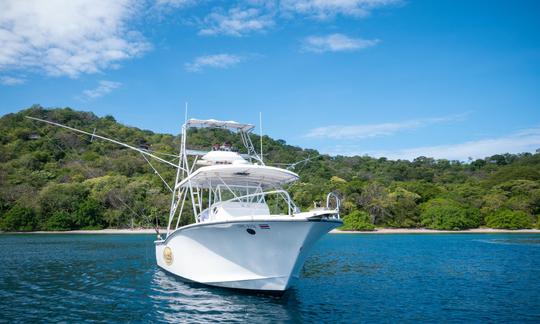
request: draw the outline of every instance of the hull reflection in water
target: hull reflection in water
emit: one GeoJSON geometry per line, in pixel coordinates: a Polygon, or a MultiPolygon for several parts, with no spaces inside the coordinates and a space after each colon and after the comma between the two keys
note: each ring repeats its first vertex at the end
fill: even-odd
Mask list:
{"type": "Polygon", "coordinates": [[[274,322],[301,322],[301,315],[297,308],[298,303],[296,290],[290,289],[281,297],[274,297],[266,295],[240,294],[229,289],[213,288],[197,283],[183,281],[162,271],[156,271],[153,276],[152,283],[153,288],[150,297],[154,308],[153,312],[159,314],[160,320],[171,323],[186,322],[220,322],[241,321],[258,323],[268,322],[270,318],[274,322]]]}

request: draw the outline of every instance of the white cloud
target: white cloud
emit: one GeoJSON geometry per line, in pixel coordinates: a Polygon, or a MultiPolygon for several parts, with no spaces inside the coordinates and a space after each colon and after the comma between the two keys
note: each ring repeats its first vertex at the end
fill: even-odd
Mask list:
{"type": "Polygon", "coordinates": [[[370,124],[350,125],[346,126],[342,125],[333,125],[315,128],[310,131],[304,136],[310,138],[350,139],[360,139],[392,135],[398,132],[423,127],[434,124],[461,120],[468,114],[460,114],[458,115],[412,120],[397,122],[392,122],[376,124],[370,124]]]}
{"type": "Polygon", "coordinates": [[[25,83],[27,81],[23,78],[20,78],[8,76],[4,76],[0,77],[0,84],[10,86],[20,85],[25,83]]]}
{"type": "Polygon", "coordinates": [[[220,34],[239,37],[252,32],[261,32],[274,25],[272,14],[264,13],[260,10],[255,8],[230,8],[227,12],[219,11],[215,11],[206,16],[202,24],[202,28],[199,32],[200,35],[216,35],[220,34]]]}
{"type": "Polygon", "coordinates": [[[0,70],[20,70],[27,69],[44,71],[47,75],[76,77],[83,73],[94,73],[116,66],[120,61],[137,56],[150,48],[140,34],[128,28],[127,23],[136,16],[142,5],[140,0],[120,0],[116,1],[102,0],[24,0],[2,0],[0,4],[0,61],[0,70]]]}
{"type": "Polygon", "coordinates": [[[303,40],[302,49],[305,51],[320,53],[327,52],[352,51],[366,48],[374,46],[380,41],[378,40],[368,40],[357,38],[352,38],[342,34],[336,33],[324,36],[312,36],[308,37],[303,40]]]}
{"type": "Polygon", "coordinates": [[[285,12],[291,12],[310,16],[317,19],[324,20],[333,18],[337,15],[351,16],[358,17],[363,17],[369,15],[372,10],[382,7],[398,4],[404,2],[401,0],[283,0],[281,3],[281,9],[285,12]]]}
{"type": "Polygon", "coordinates": [[[193,62],[187,63],[185,65],[186,70],[193,72],[198,72],[207,67],[214,68],[219,68],[223,69],[228,68],[237,64],[241,62],[243,58],[239,56],[231,54],[216,54],[214,55],[201,56],[194,59],[193,62]]]}
{"type": "MultiPolygon", "coordinates": [[[[264,31],[274,26],[279,18],[286,19],[290,19],[297,15],[307,16],[313,18],[321,20],[329,20],[338,15],[361,17],[367,16],[372,10],[391,5],[402,3],[402,0],[284,0],[280,1],[266,0],[243,0],[240,4],[227,10],[220,8],[216,9],[205,17],[199,25],[202,26],[199,32],[200,35],[217,35],[242,36],[254,32],[259,32],[264,31]]],[[[171,2],[175,3],[179,1],[182,5],[190,0],[158,0],[167,3],[171,2]]]]}
{"type": "Polygon", "coordinates": [[[474,159],[482,158],[496,154],[507,153],[511,153],[534,152],[540,148],[540,128],[531,128],[507,136],[494,138],[489,138],[473,141],[468,141],[463,143],[433,146],[428,146],[396,150],[390,150],[350,153],[346,155],[365,154],[377,157],[386,157],[393,160],[402,159],[411,160],[417,157],[422,156],[432,157],[438,159],[444,159],[466,161],[470,156],[474,159]]]}
{"type": "Polygon", "coordinates": [[[113,90],[120,87],[122,84],[119,82],[110,81],[106,80],[102,80],[98,82],[98,87],[97,87],[93,89],[84,90],[83,93],[84,97],[88,99],[93,99],[101,97],[109,93],[113,90]]]}
{"type": "Polygon", "coordinates": [[[156,0],[156,4],[159,6],[168,6],[177,8],[187,6],[192,4],[196,1],[192,0],[156,0]]]}

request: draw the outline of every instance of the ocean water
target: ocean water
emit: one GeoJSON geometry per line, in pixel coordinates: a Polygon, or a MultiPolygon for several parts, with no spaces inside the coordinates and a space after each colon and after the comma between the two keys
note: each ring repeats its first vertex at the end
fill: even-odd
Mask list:
{"type": "Polygon", "coordinates": [[[0,236],[0,322],[66,322],[70,323],[91,322],[228,322],[331,322],[335,323],[374,322],[540,322],[540,235],[512,234],[464,234],[374,235],[338,234],[326,235],[316,246],[306,262],[301,278],[281,297],[248,294],[182,282],[158,269],[154,260],[153,235],[4,235],[0,236]]]}

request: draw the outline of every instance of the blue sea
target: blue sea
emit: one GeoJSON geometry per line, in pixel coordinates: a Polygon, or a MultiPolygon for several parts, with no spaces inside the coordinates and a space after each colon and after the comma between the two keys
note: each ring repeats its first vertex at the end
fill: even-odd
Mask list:
{"type": "Polygon", "coordinates": [[[379,322],[387,323],[406,322],[540,322],[540,235],[512,234],[428,234],[388,235],[330,234],[321,239],[306,262],[301,278],[281,297],[249,294],[183,282],[157,268],[154,257],[153,235],[60,235],[46,234],[16,235],[2,234],[0,238],[0,322],[16,323],[45,322],[123,322],[146,323],[185,322],[308,322],[344,323],[379,322]]]}

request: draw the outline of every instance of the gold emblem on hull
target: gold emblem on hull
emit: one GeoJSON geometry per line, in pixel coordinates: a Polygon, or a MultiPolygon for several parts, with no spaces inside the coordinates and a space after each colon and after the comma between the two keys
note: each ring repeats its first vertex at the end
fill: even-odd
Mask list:
{"type": "Polygon", "coordinates": [[[169,247],[165,247],[165,248],[163,251],[163,258],[165,262],[167,265],[171,265],[173,262],[173,256],[172,249],[169,247]]]}

